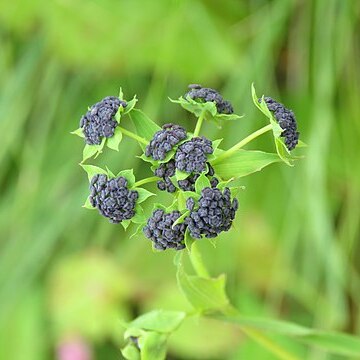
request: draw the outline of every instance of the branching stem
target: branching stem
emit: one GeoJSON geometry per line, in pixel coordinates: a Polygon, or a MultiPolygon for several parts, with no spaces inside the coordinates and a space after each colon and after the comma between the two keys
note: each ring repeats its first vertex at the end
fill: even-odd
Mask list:
{"type": "Polygon", "coordinates": [[[214,165],[227,158],[233,154],[235,152],[256,138],[265,133],[273,129],[271,124],[265,126],[254,132],[239,142],[229,149],[225,151],[220,155],[213,161],[212,160],[211,164],[214,165]]]}
{"type": "Polygon", "coordinates": [[[118,126],[118,127],[122,133],[122,134],[127,136],[145,145],[148,145],[149,141],[141,137],[130,131],[125,129],[125,128],[118,126]]]}
{"type": "Polygon", "coordinates": [[[151,177],[145,178],[136,182],[135,181],[134,187],[138,187],[145,184],[157,181],[158,179],[159,181],[159,178],[155,176],[151,177]]]}
{"type": "Polygon", "coordinates": [[[197,137],[199,134],[205,117],[206,111],[207,110],[203,109],[197,121],[196,126],[194,132],[194,137],[197,137]]]}

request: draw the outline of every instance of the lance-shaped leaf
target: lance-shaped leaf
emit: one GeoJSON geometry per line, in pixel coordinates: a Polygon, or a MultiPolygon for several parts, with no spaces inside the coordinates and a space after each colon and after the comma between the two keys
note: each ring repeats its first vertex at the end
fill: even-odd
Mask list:
{"type": "Polygon", "coordinates": [[[227,180],[234,178],[238,178],[246,176],[261,170],[265,167],[273,163],[281,161],[277,154],[272,153],[268,153],[260,151],[250,151],[241,149],[236,151],[229,156],[224,158],[218,162],[215,161],[215,164],[211,164],[213,167],[217,175],[221,177],[222,179],[227,180]]]}
{"type": "Polygon", "coordinates": [[[272,333],[276,333],[290,337],[300,341],[308,345],[315,346],[325,350],[331,353],[347,356],[360,357],[360,338],[358,337],[342,333],[334,332],[329,332],[315,329],[311,329],[297,324],[288,322],[262,318],[237,315],[225,315],[215,316],[217,319],[234,323],[238,325],[272,333]]]}
{"type": "MultiPolygon", "coordinates": [[[[149,141],[151,140],[156,131],[158,131],[162,129],[145,114],[140,110],[136,109],[133,109],[129,115],[135,127],[137,135],[149,141]]],[[[144,148],[145,148],[144,144],[140,145],[144,148]]]]}

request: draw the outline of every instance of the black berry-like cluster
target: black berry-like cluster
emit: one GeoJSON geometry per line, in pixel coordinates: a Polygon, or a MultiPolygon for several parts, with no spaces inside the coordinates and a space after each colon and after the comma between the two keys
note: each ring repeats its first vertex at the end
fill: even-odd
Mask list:
{"type": "Polygon", "coordinates": [[[269,97],[265,97],[264,99],[267,106],[270,111],[273,112],[276,119],[282,129],[284,130],[281,135],[284,138],[286,146],[289,150],[293,150],[296,146],[298,144],[299,134],[297,130],[297,125],[294,113],[288,109],[282,104],[269,97]]]}
{"type": "Polygon", "coordinates": [[[206,169],[207,155],[212,154],[213,152],[212,142],[204,137],[195,137],[179,146],[175,154],[175,164],[176,168],[182,171],[189,173],[201,173],[206,169]]]}
{"type": "Polygon", "coordinates": [[[206,238],[212,238],[218,236],[223,231],[228,231],[230,228],[236,212],[238,208],[238,202],[236,198],[231,199],[231,194],[229,188],[225,188],[223,192],[216,188],[211,188],[207,187],[202,190],[201,196],[197,204],[193,198],[188,199],[186,204],[188,209],[191,211],[189,216],[185,219],[185,223],[188,227],[191,236],[195,238],[201,238],[203,234],[206,238]]]}
{"type": "Polygon", "coordinates": [[[170,178],[175,175],[176,168],[175,167],[175,161],[173,160],[168,161],[170,162],[160,164],[158,168],[154,171],[155,176],[162,178],[162,180],[157,181],[157,185],[158,189],[162,191],[166,191],[170,193],[176,192],[176,188],[172,182],[170,178]]]}
{"type": "Polygon", "coordinates": [[[178,125],[170,124],[165,124],[160,131],[156,132],[153,138],[148,145],[145,150],[145,154],[147,157],[151,157],[155,160],[164,160],[168,152],[169,152],[181,141],[185,139],[187,135],[186,130],[182,127],[178,125]]]}
{"type": "Polygon", "coordinates": [[[170,213],[165,213],[162,209],[158,209],[153,212],[152,216],[148,219],[147,224],[143,230],[144,233],[147,238],[154,242],[154,248],[160,250],[164,250],[170,248],[180,250],[185,248],[184,239],[186,227],[185,223],[180,223],[174,226],[173,225],[175,222],[181,215],[179,211],[174,211],[170,213]]]}
{"type": "Polygon", "coordinates": [[[109,219],[111,223],[120,223],[121,221],[131,219],[135,214],[135,209],[136,201],[138,198],[138,192],[134,190],[129,190],[127,187],[127,180],[121,176],[110,180],[105,174],[97,174],[91,179],[90,186],[90,194],[89,198],[91,205],[99,210],[100,214],[109,219]]]}
{"type": "Polygon", "coordinates": [[[204,88],[200,85],[196,84],[189,85],[190,91],[185,94],[185,98],[189,97],[194,100],[199,100],[203,102],[214,102],[216,106],[218,113],[223,114],[233,114],[233,108],[230,102],[226,100],[224,100],[222,96],[215,90],[210,88],[204,88]]]}
{"type": "Polygon", "coordinates": [[[80,126],[83,130],[84,135],[86,143],[90,145],[96,145],[101,143],[102,136],[108,138],[113,136],[115,129],[118,124],[114,117],[118,110],[120,106],[125,107],[127,106],[127,103],[114,96],[108,96],[101,101],[91,106],[90,110],[81,118],[80,122],[80,126]]]}

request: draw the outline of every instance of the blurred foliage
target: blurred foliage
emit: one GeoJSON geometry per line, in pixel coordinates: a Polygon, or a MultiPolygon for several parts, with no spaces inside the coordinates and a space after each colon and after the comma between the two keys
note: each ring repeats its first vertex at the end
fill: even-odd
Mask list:
{"type": "MultiPolygon", "coordinates": [[[[137,93],[140,107],[160,123],[178,122],[191,129],[194,125],[186,113],[166,99],[183,95],[188,83],[199,83],[219,89],[245,117],[224,127],[221,132],[209,123],[203,127],[212,138],[223,138],[225,148],[264,124],[264,119],[256,113],[251,101],[250,84],[255,81],[258,93],[270,95],[282,101],[296,112],[302,139],[309,144],[306,158],[291,169],[278,163],[244,181],[247,189],[240,194],[240,208],[233,231],[220,238],[215,249],[205,241],[200,245],[213,274],[227,272],[230,297],[243,313],[295,321],[308,326],[359,334],[360,252],[360,167],[359,162],[360,112],[358,102],[360,95],[360,60],[359,2],[355,0],[285,0],[207,1],[193,0],[151,1],[44,1],[1,2],[0,21],[0,164],[1,201],[0,206],[0,359],[50,359],[70,334],[83,340],[97,359],[121,358],[119,350],[123,331],[119,314],[133,318],[146,309],[176,306],[183,295],[175,288],[175,271],[171,252],[152,254],[150,243],[141,236],[129,240],[123,230],[81,207],[87,193],[87,178],[77,164],[81,159],[82,142],[70,134],[89,105],[108,95],[117,95],[120,84],[129,97],[137,93]],[[108,322],[108,313],[116,317],[108,322]]],[[[264,350],[243,336],[231,325],[201,322],[185,325],[170,341],[170,359],[274,359],[264,350]]],[[[125,139],[119,153],[107,152],[113,171],[133,167],[137,176],[146,176],[140,162],[131,160],[140,152],[136,144],[125,139]]],[[[314,348],[307,348],[280,338],[287,348],[306,359],[336,359],[314,348]]],[[[272,150],[271,138],[266,135],[255,143],[265,150],[272,150]]]]}

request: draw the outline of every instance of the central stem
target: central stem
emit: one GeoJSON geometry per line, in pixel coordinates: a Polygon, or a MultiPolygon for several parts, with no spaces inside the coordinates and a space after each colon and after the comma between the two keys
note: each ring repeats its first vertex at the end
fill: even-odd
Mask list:
{"type": "Polygon", "coordinates": [[[143,145],[148,145],[149,143],[149,141],[141,137],[130,131],[125,129],[125,128],[118,126],[118,127],[122,133],[122,134],[127,136],[136,140],[140,143],[145,144],[143,145]]]}
{"type": "Polygon", "coordinates": [[[220,154],[215,160],[210,163],[214,165],[227,158],[233,154],[235,152],[259,136],[271,130],[273,125],[269,124],[261,128],[248,136],[239,142],[229,149],[220,154]]]}
{"type": "Polygon", "coordinates": [[[206,111],[207,110],[203,109],[197,121],[197,122],[194,132],[194,137],[197,137],[199,135],[205,116],[206,111]]]}
{"type": "Polygon", "coordinates": [[[190,250],[189,255],[190,260],[193,267],[198,276],[206,278],[210,277],[209,273],[204,263],[200,252],[196,243],[197,242],[193,243],[190,250]]]}
{"type": "Polygon", "coordinates": [[[155,176],[151,177],[150,177],[137,181],[136,183],[135,181],[134,187],[138,187],[147,183],[154,182],[158,180],[159,180],[159,178],[155,176]]]}

